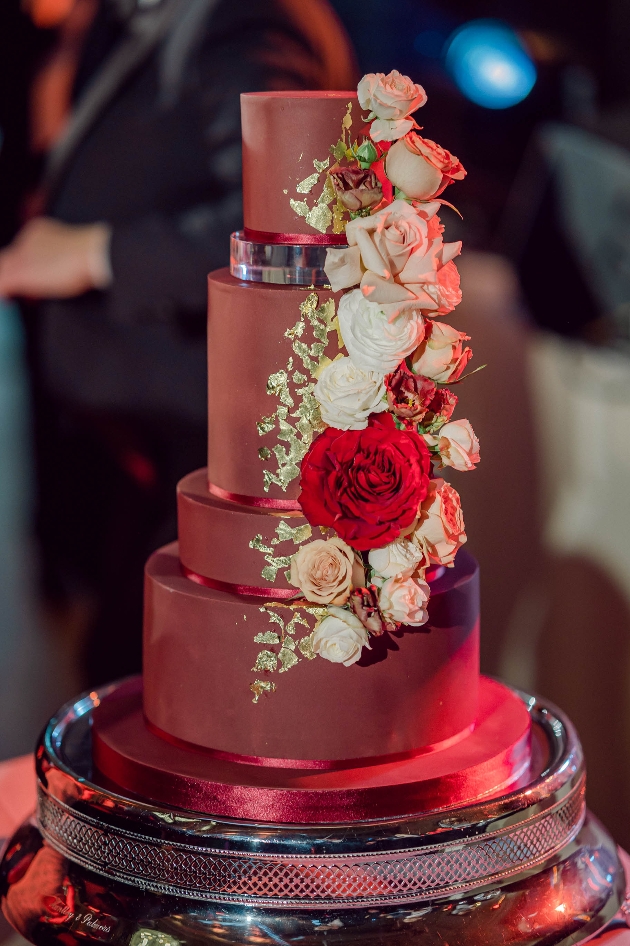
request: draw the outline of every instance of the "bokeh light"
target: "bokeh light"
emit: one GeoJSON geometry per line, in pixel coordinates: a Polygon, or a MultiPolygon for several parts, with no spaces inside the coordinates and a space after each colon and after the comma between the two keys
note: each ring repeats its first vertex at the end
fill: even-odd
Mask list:
{"type": "Polygon", "coordinates": [[[535,84],[537,75],[535,66],[518,36],[511,28],[497,21],[479,20],[463,24],[447,41],[445,52],[446,68],[463,94],[473,102],[489,109],[500,109],[514,106],[526,98],[535,84]]]}

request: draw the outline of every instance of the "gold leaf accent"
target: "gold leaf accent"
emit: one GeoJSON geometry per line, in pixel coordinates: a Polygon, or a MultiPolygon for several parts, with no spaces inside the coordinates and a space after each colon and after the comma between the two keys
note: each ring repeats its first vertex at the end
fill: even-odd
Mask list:
{"type": "Polygon", "coordinates": [[[258,451],[258,455],[261,460],[269,460],[272,455],[270,450],[266,447],[261,447],[258,451]]]}
{"type": "Polygon", "coordinates": [[[264,693],[269,693],[274,692],[276,688],[275,683],[271,681],[256,680],[250,685],[250,689],[254,694],[253,703],[258,703],[260,696],[264,693]]]}
{"type": "Polygon", "coordinates": [[[341,161],[346,155],[346,144],[341,138],[336,144],[331,146],[331,153],[335,158],[337,162],[341,161]]]}
{"type": "Polygon", "coordinates": [[[298,648],[304,657],[309,660],[315,659],[317,655],[314,652],[312,647],[314,632],[310,632],[312,633],[300,639],[298,643],[298,648]]]}
{"type": "Polygon", "coordinates": [[[297,201],[290,197],[290,205],[294,212],[301,216],[305,217],[309,214],[310,209],[306,201],[297,201]]]}
{"type": "Polygon", "coordinates": [[[352,102],[348,102],[346,114],[342,120],[342,130],[347,131],[352,127],[352,102]]]}
{"type": "MultiPolygon", "coordinates": [[[[290,669],[298,663],[299,659],[292,650],[286,647],[283,647],[278,654],[278,658],[282,665],[279,671],[281,673],[290,669]]],[[[295,643],[293,642],[293,647],[295,647],[295,643]]]]}
{"type": "Polygon", "coordinates": [[[275,644],[280,643],[280,639],[277,633],[271,631],[267,631],[262,633],[257,634],[254,638],[254,643],[275,644]]]}
{"type": "Polygon", "coordinates": [[[318,204],[328,204],[335,199],[335,193],[331,178],[327,175],[322,192],[318,199],[318,204]]]}
{"type": "Polygon", "coordinates": [[[276,538],[271,540],[271,545],[276,545],[282,542],[288,541],[292,541],[296,546],[301,544],[311,537],[312,531],[310,524],[307,524],[293,528],[285,520],[281,520],[276,527],[276,538]]]}
{"type": "Polygon", "coordinates": [[[310,193],[310,192],[319,179],[321,168],[316,173],[312,174],[296,185],[296,190],[299,193],[310,193]]]}
{"type": "Polygon", "coordinates": [[[318,204],[307,213],[306,218],[306,222],[312,227],[322,233],[325,233],[328,227],[332,222],[332,213],[326,204],[318,204]]]}
{"type": "Polygon", "coordinates": [[[275,426],[275,415],[270,416],[261,418],[261,421],[257,422],[257,427],[259,435],[263,436],[273,430],[275,426]]]}
{"type": "Polygon", "coordinates": [[[345,221],[346,209],[340,201],[338,200],[332,210],[333,220],[333,234],[340,234],[345,232],[346,220],[345,221]]]}
{"type": "Polygon", "coordinates": [[[278,570],[290,567],[290,556],[275,556],[273,548],[265,544],[262,535],[258,533],[249,543],[249,547],[263,553],[267,565],[262,570],[261,574],[264,579],[273,583],[276,579],[278,570]]]}
{"type": "Polygon", "coordinates": [[[252,669],[252,671],[265,671],[272,672],[277,669],[278,657],[274,652],[267,650],[262,650],[257,656],[255,664],[252,669]]]}
{"type": "Polygon", "coordinates": [[[319,161],[316,159],[313,160],[313,164],[315,168],[318,172],[321,172],[329,167],[330,162],[330,158],[328,157],[323,161],[319,161]]]}
{"type": "MultiPolygon", "coordinates": [[[[269,432],[271,423],[277,422],[278,442],[271,451],[277,462],[277,470],[273,472],[269,470],[263,470],[263,485],[266,492],[272,484],[278,485],[284,490],[300,474],[300,464],[313,439],[315,433],[323,429],[319,406],[313,394],[317,373],[326,362],[325,350],[328,342],[328,336],[335,326],[335,307],[333,299],[328,299],[320,307],[317,293],[311,292],[300,305],[300,318],[293,327],[285,331],[285,337],[291,340],[293,352],[301,361],[307,375],[297,370],[293,374],[293,355],[289,360],[286,367],[270,376],[267,385],[267,394],[277,397],[280,402],[274,414],[263,418],[258,425],[259,433],[269,432]],[[309,343],[304,336],[309,328],[315,340],[309,343]],[[289,408],[295,408],[297,400],[297,408],[290,414],[289,408]]],[[[263,456],[264,461],[272,457],[263,456]]]]}

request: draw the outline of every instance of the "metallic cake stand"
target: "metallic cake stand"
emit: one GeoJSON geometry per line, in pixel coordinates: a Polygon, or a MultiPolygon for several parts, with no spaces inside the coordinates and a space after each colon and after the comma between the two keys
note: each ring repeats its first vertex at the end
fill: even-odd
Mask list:
{"type": "Polygon", "coordinates": [[[135,946],[175,946],[179,944],[322,944],[411,944],[461,946],[504,944],[571,944],[594,936],[617,914],[624,900],[625,878],[614,843],[602,826],[585,810],[583,753],[571,724],[555,708],[524,694],[541,750],[535,779],[515,792],[463,808],[381,821],[311,826],[276,825],[219,819],[124,796],[92,781],[90,715],[109,688],[66,705],[48,724],[37,750],[39,801],[37,817],[21,827],[8,844],[0,868],[0,891],[5,916],[22,935],[36,944],[72,944],[90,941],[135,946]]]}

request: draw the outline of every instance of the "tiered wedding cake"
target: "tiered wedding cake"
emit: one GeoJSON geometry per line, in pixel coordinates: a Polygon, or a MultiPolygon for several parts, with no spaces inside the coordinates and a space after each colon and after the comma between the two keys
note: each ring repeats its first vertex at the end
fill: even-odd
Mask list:
{"type": "Polygon", "coordinates": [[[458,494],[441,472],[474,468],[480,447],[468,420],[456,418],[457,397],[451,386],[462,381],[471,354],[466,333],[444,321],[461,299],[455,262],[461,244],[444,242],[438,214],[446,187],[466,174],[458,159],[421,134],[411,115],[427,100],[423,88],[394,73],[366,76],[354,93],[255,93],[242,96],[245,231],[233,237],[231,268],[210,273],[208,337],[209,409],[209,468],[192,473],[178,485],[179,542],[158,551],[147,564],[143,696],[135,683],[118,691],[94,713],[95,763],[107,782],[148,797],[223,815],[284,821],[336,821],[351,817],[380,817],[456,804],[502,792],[529,776],[530,724],[525,705],[507,689],[478,675],[478,566],[461,547],[466,540],[458,494]]]}

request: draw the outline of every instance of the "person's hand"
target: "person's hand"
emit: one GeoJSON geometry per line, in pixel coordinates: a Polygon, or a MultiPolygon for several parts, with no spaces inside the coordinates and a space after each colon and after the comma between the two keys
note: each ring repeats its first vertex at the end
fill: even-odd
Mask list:
{"type": "Polygon", "coordinates": [[[112,281],[108,252],[111,231],[108,225],[101,223],[86,225],[68,225],[50,218],[38,217],[27,223],[9,246],[0,252],[0,298],[19,296],[33,299],[74,297],[94,288],[103,289],[112,281]]]}

